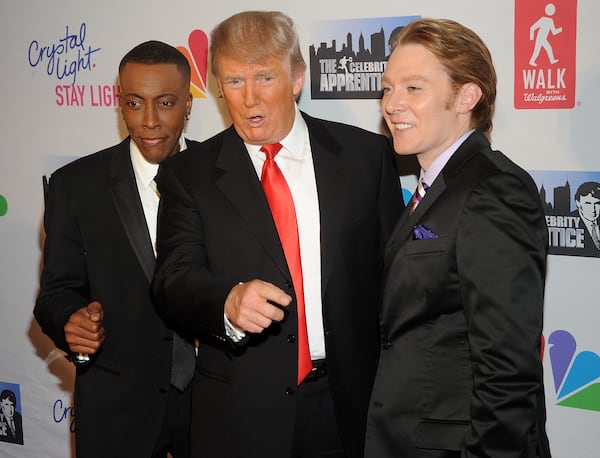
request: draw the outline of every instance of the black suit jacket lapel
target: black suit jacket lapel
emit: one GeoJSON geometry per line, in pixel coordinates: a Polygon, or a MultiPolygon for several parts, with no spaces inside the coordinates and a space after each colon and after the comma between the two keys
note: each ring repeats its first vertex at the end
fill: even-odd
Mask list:
{"type": "Polygon", "coordinates": [[[413,213],[409,213],[408,206],[403,212],[387,243],[384,270],[385,274],[391,262],[400,245],[404,244],[408,238],[412,239],[412,232],[416,225],[418,225],[422,217],[440,196],[446,188],[446,183],[443,175],[441,173],[437,178],[434,183],[427,191],[425,198],[418,204],[413,213]]]}
{"type": "MultiPolygon", "coordinates": [[[[463,166],[470,160],[472,156],[489,147],[489,142],[481,131],[476,130],[463,142],[452,156],[434,182],[427,191],[426,195],[416,208],[412,214],[409,214],[408,208],[404,211],[398,223],[389,240],[386,250],[388,254],[395,253],[399,244],[403,244],[408,237],[412,237],[412,231],[433,204],[440,198],[447,186],[448,181],[455,175],[459,173],[463,166]]],[[[386,270],[391,260],[391,256],[386,256],[386,270]]]]}
{"type": "Polygon", "coordinates": [[[319,204],[321,238],[321,255],[322,293],[325,289],[333,266],[341,231],[346,202],[345,181],[347,177],[343,163],[340,159],[341,145],[323,127],[319,121],[307,115],[302,113],[308,128],[312,153],[319,204]]]}
{"type": "Polygon", "coordinates": [[[222,170],[223,174],[217,180],[217,185],[236,209],[251,231],[259,241],[278,268],[286,277],[290,277],[285,258],[266,198],[255,170],[244,143],[231,126],[224,136],[220,151],[215,165],[222,170]]]}
{"type": "Polygon", "coordinates": [[[109,190],[125,231],[132,247],[148,280],[152,279],[155,263],[155,258],[140,198],[138,192],[129,152],[129,137],[119,145],[112,158],[109,170],[111,182],[109,190]]]}
{"type": "MultiPolygon", "coordinates": [[[[232,127],[224,138],[216,165],[224,172],[216,184],[232,203],[281,271],[289,277],[289,273],[277,232],[261,185],[243,142],[232,127]]],[[[320,209],[322,281],[322,290],[324,290],[334,262],[346,201],[344,186],[345,174],[340,162],[340,145],[322,126],[318,121],[303,113],[308,128],[311,146],[320,209]]]]}
{"type": "Polygon", "coordinates": [[[488,140],[480,130],[476,130],[463,142],[452,156],[443,169],[441,173],[447,178],[449,178],[453,175],[459,173],[465,164],[470,160],[472,156],[489,148],[490,144],[488,140]]]}

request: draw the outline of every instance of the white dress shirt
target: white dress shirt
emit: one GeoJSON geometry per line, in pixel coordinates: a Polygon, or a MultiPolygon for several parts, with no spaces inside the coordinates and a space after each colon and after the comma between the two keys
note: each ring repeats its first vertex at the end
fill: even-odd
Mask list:
{"type": "MultiPolygon", "coordinates": [[[[159,165],[150,163],[145,159],[135,142],[131,139],[130,144],[130,155],[133,167],[137,187],[145,217],[155,256],[156,256],[156,244],[157,216],[159,201],[159,196],[154,179],[158,171],[159,165]]],[[[185,139],[182,134],[179,141],[181,151],[185,150],[187,146],[185,139]]]]}
{"type": "MultiPolygon", "coordinates": [[[[286,137],[280,141],[283,147],[274,159],[281,170],[286,180],[293,198],[298,226],[305,304],[305,310],[311,359],[315,360],[325,358],[325,349],[322,310],[321,287],[321,271],[320,220],[319,205],[314,168],[307,126],[297,107],[293,127],[286,137]]],[[[259,180],[266,155],[260,151],[261,145],[245,144],[259,180]]],[[[226,318],[226,326],[229,336],[237,340],[245,334],[232,332],[231,325],[226,318]]]]}

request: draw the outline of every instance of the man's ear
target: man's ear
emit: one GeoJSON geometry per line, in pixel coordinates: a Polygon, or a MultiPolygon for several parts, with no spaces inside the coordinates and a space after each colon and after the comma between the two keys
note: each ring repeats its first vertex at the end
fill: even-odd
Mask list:
{"type": "Polygon", "coordinates": [[[465,84],[460,88],[458,96],[457,110],[461,113],[467,113],[473,110],[481,98],[482,96],[482,91],[480,87],[476,84],[471,82],[465,84]]]}
{"type": "Polygon", "coordinates": [[[293,84],[293,94],[296,99],[297,99],[301,92],[304,85],[305,77],[305,72],[303,71],[299,71],[294,75],[293,84]]]}

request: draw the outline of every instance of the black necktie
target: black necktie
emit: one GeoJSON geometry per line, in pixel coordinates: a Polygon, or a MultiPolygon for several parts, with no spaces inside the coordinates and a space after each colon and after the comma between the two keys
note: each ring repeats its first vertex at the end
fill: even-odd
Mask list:
{"type": "Polygon", "coordinates": [[[180,391],[183,391],[191,381],[195,372],[196,356],[194,346],[175,332],[173,334],[172,363],[171,376],[171,384],[180,391]]]}

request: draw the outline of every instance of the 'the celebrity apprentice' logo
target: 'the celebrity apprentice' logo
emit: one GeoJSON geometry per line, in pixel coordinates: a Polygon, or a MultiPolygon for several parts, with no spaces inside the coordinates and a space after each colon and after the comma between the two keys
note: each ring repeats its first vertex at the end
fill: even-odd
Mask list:
{"type": "Polygon", "coordinates": [[[600,172],[562,171],[549,171],[529,170],[530,174],[536,183],[544,210],[546,223],[548,230],[549,254],[560,255],[595,257],[600,257],[600,172]]]}
{"type": "Polygon", "coordinates": [[[373,18],[331,21],[317,21],[311,25],[311,38],[313,43],[309,48],[309,57],[312,99],[380,99],[382,91],[381,78],[389,58],[389,40],[406,25],[419,16],[373,18]]]}

